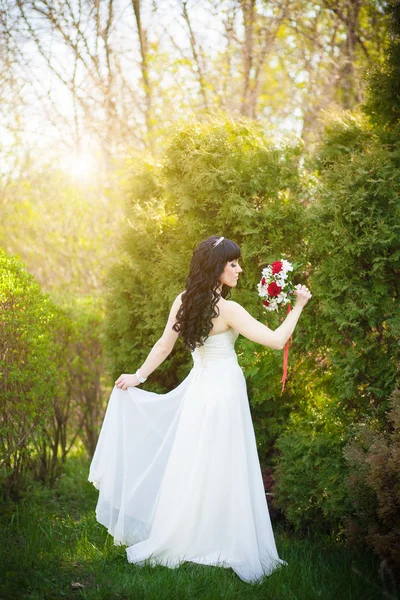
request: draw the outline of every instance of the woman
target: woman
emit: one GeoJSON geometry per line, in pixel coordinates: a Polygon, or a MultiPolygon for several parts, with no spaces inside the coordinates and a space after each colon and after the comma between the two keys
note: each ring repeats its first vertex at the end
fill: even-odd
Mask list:
{"type": "Polygon", "coordinates": [[[161,564],[175,569],[183,561],[232,568],[242,580],[255,584],[285,562],[278,556],[266,501],[244,377],[233,346],[239,334],[267,347],[281,350],[292,334],[302,310],[311,296],[306,286],[297,286],[295,306],[275,332],[255,319],[240,304],[226,299],[242,271],[239,264],[240,248],[231,240],[212,236],[200,243],[193,253],[185,291],[178,295],[173,303],[165,330],[136,374],[123,374],[117,379],[109,402],[88,478],[100,491],[95,515],[114,538],[114,544],[126,544],[128,562],[139,564],[161,564]],[[192,353],[193,367],[187,377],[172,391],[162,395],[137,388],[170,354],[179,335],[192,353]]]}

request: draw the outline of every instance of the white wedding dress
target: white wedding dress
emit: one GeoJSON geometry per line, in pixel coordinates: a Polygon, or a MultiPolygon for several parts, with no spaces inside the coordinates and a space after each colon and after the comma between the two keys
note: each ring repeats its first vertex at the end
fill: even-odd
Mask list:
{"type": "Polygon", "coordinates": [[[114,538],[114,543],[127,545],[127,558],[130,563],[155,565],[160,564],[174,569],[185,561],[233,569],[243,581],[257,583],[279,566],[288,564],[278,556],[266,500],[249,406],[245,379],[234,348],[239,332],[229,329],[210,337],[192,353],[194,364],[189,374],[176,388],[165,394],[158,394],[131,386],[125,391],[114,386],[109,402],[92,462],[88,479],[100,491],[95,516],[114,538]]]}

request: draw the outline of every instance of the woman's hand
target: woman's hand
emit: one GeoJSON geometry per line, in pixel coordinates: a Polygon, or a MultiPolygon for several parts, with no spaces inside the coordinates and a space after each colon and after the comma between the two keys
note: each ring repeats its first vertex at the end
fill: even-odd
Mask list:
{"type": "Polygon", "coordinates": [[[306,305],[308,301],[312,296],[312,295],[309,290],[305,285],[299,285],[301,284],[297,285],[294,294],[297,296],[295,306],[298,306],[302,308],[306,305]]]}
{"type": "Polygon", "coordinates": [[[137,378],[135,374],[122,374],[115,382],[116,387],[123,390],[127,390],[128,387],[134,387],[140,384],[140,382],[137,378]]]}

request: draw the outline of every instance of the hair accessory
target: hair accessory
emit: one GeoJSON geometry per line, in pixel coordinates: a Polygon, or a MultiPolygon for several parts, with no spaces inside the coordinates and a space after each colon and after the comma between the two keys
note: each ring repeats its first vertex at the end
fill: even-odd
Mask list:
{"type": "Polygon", "coordinates": [[[215,248],[224,238],[224,236],[222,236],[213,244],[213,248],[215,248]]]}

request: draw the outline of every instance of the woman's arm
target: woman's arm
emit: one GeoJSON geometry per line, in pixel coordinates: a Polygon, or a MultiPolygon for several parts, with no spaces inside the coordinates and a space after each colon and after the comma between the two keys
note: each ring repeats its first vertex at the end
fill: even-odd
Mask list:
{"type": "MultiPolygon", "coordinates": [[[[178,332],[173,331],[172,327],[176,321],[176,315],[181,303],[181,293],[176,298],[171,308],[167,323],[161,337],[154,345],[147,357],[145,361],[140,368],[140,375],[146,378],[168,357],[171,352],[178,337],[178,332]]],[[[116,387],[125,390],[129,387],[135,387],[140,383],[135,374],[122,374],[115,382],[116,387]]]]}
{"type": "Polygon", "coordinates": [[[229,325],[245,337],[255,342],[271,348],[280,350],[283,349],[293,332],[303,309],[305,305],[311,297],[309,290],[304,286],[298,286],[295,293],[297,297],[295,306],[280,326],[276,330],[272,330],[254,318],[238,303],[231,301],[226,301],[224,315],[226,320],[229,325]]]}

